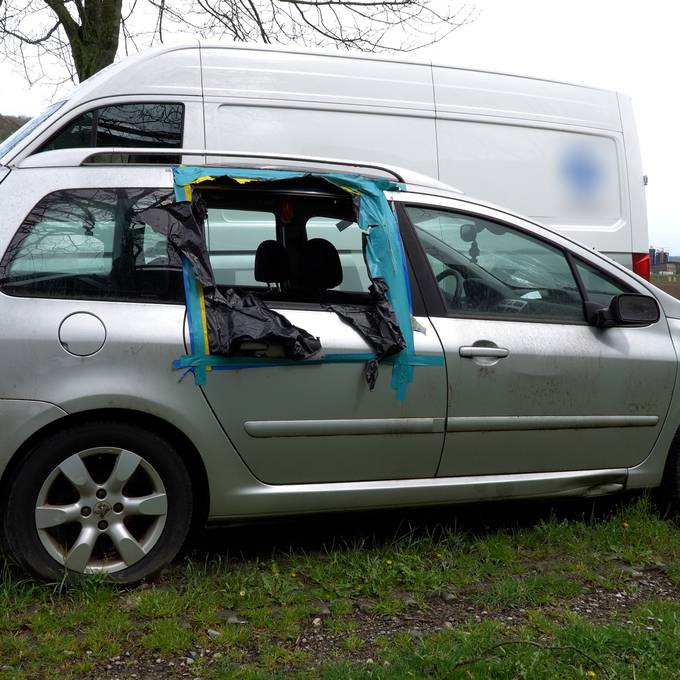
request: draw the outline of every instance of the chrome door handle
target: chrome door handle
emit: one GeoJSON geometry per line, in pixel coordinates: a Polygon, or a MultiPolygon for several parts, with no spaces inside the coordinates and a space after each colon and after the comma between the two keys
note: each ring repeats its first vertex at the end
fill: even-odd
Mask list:
{"type": "Polygon", "coordinates": [[[501,358],[506,358],[509,354],[509,350],[504,348],[483,346],[476,346],[461,346],[459,349],[459,356],[466,358],[484,357],[501,358]]]}

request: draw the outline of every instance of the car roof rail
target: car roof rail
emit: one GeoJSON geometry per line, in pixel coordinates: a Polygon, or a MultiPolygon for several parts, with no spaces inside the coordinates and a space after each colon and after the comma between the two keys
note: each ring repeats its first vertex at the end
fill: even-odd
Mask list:
{"type": "MultiPolygon", "coordinates": [[[[408,171],[393,166],[371,162],[353,160],[267,152],[174,148],[118,147],[81,148],[61,149],[34,154],[17,163],[16,167],[26,168],[33,167],[70,167],[82,165],[101,165],[132,164],[122,160],[123,156],[188,156],[203,157],[204,161],[195,161],[196,164],[207,164],[206,157],[214,157],[266,161],[281,161],[286,162],[351,167],[349,168],[375,170],[388,174],[399,182],[405,183],[404,175],[409,175],[408,171]],[[103,157],[120,156],[121,160],[117,162],[114,158],[98,162],[94,159],[99,156],[103,157]]],[[[136,165],[146,163],[131,163],[136,165]]]]}
{"type": "MultiPolygon", "coordinates": [[[[323,168],[311,169],[307,166],[314,165],[350,168],[359,175],[361,169],[377,171],[388,175],[398,182],[414,187],[448,193],[463,194],[461,190],[430,176],[396,166],[369,161],[333,158],[270,152],[174,148],[121,147],[90,147],[63,149],[42,152],[31,155],[16,163],[15,168],[26,168],[76,167],[86,165],[150,165],[158,167],[158,163],[138,162],[131,163],[122,157],[139,156],[191,157],[184,164],[207,165],[207,157],[220,157],[226,159],[242,159],[242,163],[233,163],[239,167],[265,167],[269,169],[286,169],[296,171],[324,172],[323,168]],[[284,166],[285,162],[301,164],[308,167],[284,166]],[[95,161],[96,157],[109,157],[105,160],[95,161]]],[[[210,165],[224,165],[211,161],[210,165]]],[[[177,163],[168,161],[169,166],[177,163]]]]}

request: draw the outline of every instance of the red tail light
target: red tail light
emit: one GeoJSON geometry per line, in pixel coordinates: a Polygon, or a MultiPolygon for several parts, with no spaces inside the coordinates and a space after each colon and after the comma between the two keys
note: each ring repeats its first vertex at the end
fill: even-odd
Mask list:
{"type": "Polygon", "coordinates": [[[632,256],[633,271],[643,278],[649,281],[650,279],[650,257],[648,253],[633,253],[632,256]]]}

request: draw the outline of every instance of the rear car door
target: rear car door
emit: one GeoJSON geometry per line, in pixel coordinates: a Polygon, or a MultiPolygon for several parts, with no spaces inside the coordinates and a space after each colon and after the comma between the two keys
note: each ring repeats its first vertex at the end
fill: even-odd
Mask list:
{"type": "Polygon", "coordinates": [[[642,461],[651,451],[668,409],[676,372],[676,358],[665,318],[645,327],[596,328],[586,324],[578,279],[589,300],[606,305],[617,292],[646,292],[603,268],[584,250],[568,254],[565,242],[549,232],[502,213],[461,201],[441,201],[435,206],[416,199],[403,209],[421,246],[418,256],[418,271],[430,275],[426,282],[430,318],[445,348],[449,391],[446,441],[438,475],[445,476],[541,472],[630,467],[642,461]]]}
{"type": "MultiPolygon", "coordinates": [[[[404,401],[397,400],[391,386],[392,366],[381,364],[375,389],[370,390],[365,379],[365,363],[323,363],[316,365],[293,365],[209,371],[202,391],[240,456],[258,479],[271,484],[313,483],[434,477],[441,453],[446,403],[445,369],[442,365],[416,367],[404,401]]],[[[360,335],[327,306],[329,301],[365,295],[370,283],[363,256],[361,233],[357,225],[324,207],[315,212],[302,197],[248,199],[251,206],[219,203],[207,191],[208,211],[207,239],[215,278],[223,287],[242,286],[264,295],[268,305],[285,316],[290,322],[320,339],[323,351],[332,354],[354,354],[372,351],[360,335]],[[342,279],[337,285],[319,286],[316,291],[303,287],[281,294],[276,273],[272,273],[270,290],[254,276],[262,263],[256,263],[256,253],[263,242],[282,241],[282,230],[289,234],[287,249],[293,259],[292,268],[300,267],[298,248],[311,241],[324,241],[338,254],[342,279]]],[[[427,317],[418,318],[423,332],[415,333],[416,352],[441,358],[442,347],[427,317]]],[[[261,355],[276,355],[276,347],[261,347],[261,355]]]]}

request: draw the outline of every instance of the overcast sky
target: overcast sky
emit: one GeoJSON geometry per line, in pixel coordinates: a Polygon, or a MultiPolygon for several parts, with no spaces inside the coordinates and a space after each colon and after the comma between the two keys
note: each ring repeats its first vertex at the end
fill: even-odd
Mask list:
{"type": "MultiPolygon", "coordinates": [[[[677,35],[680,16],[680,4],[669,0],[650,0],[634,2],[626,0],[572,0],[560,3],[543,0],[475,0],[481,16],[473,23],[459,30],[438,46],[425,50],[420,54],[454,65],[532,75],[619,90],[632,97],[640,138],[644,169],[649,178],[647,201],[651,244],[680,255],[680,188],[676,184],[680,176],[680,135],[676,129],[680,118],[680,88],[677,83],[680,58],[677,35]]],[[[34,115],[57,95],[52,87],[31,87],[5,64],[0,64],[0,82],[2,86],[0,113],[34,115]]]]}

